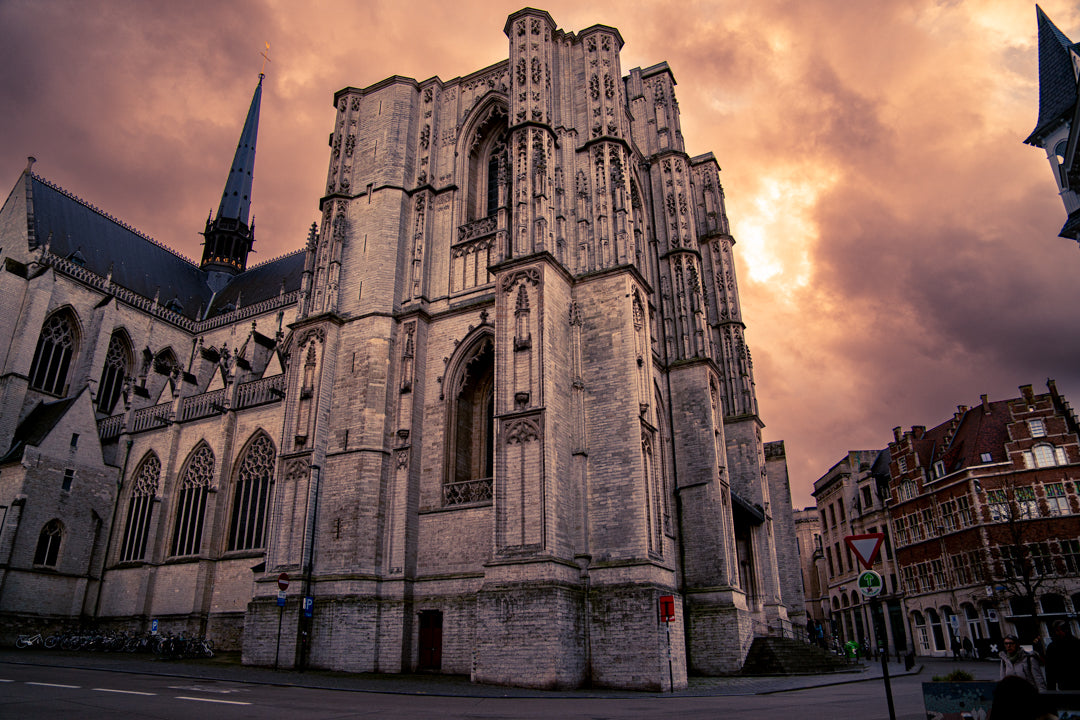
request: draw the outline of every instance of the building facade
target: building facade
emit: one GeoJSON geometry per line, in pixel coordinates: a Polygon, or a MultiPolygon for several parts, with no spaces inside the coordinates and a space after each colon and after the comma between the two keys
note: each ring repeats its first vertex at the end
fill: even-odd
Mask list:
{"type": "Polygon", "coordinates": [[[338,93],[321,219],[297,253],[248,268],[255,233],[249,215],[262,82],[253,97],[218,213],[205,223],[202,261],[194,264],[26,169],[0,212],[3,258],[0,331],[9,342],[0,388],[0,443],[11,447],[0,463],[0,610],[5,618],[91,618],[125,627],[199,631],[243,652],[244,663],[390,672],[420,669],[470,675],[478,681],[547,687],[598,685],[656,689],[685,686],[687,674],[736,672],[756,635],[791,635],[793,622],[805,623],[783,444],[763,442],[717,161],[685,150],[671,71],[664,63],[622,74],[620,32],[606,25],[565,32],[544,11],[525,9],[507,19],[508,59],[451,81],[395,78],[338,93]],[[675,622],[661,623],[657,608],[665,595],[674,598],[675,622]],[[33,601],[45,591],[59,599],[46,609],[33,601]]]}
{"type": "Polygon", "coordinates": [[[887,452],[878,450],[850,451],[815,483],[813,492],[817,505],[821,542],[820,566],[824,573],[824,586],[821,593],[822,613],[834,647],[853,640],[863,646],[878,648],[875,625],[884,619],[884,646],[889,653],[901,654],[907,647],[897,570],[890,534],[886,501],[888,488],[887,452]],[[883,533],[885,537],[873,569],[882,576],[883,587],[876,606],[858,592],[857,579],[863,568],[845,541],[846,536],[883,533]]]}
{"type": "Polygon", "coordinates": [[[1019,398],[991,402],[985,394],[975,407],[959,406],[952,419],[930,429],[918,426],[904,433],[897,427],[889,447],[891,458],[891,518],[914,648],[921,655],[944,656],[969,645],[983,656],[1000,649],[1002,635],[1016,632],[1025,643],[1049,637],[1048,626],[1055,620],[1066,620],[1076,633],[1075,618],[1080,604],[1080,519],[1076,483],[1080,476],[1080,446],[1076,416],[1050,380],[1047,393],[1037,394],[1030,385],[1021,386],[1019,398]]]}
{"type": "Polygon", "coordinates": [[[827,586],[824,570],[824,557],[819,515],[816,507],[809,507],[792,511],[796,530],[796,538],[800,559],[804,605],[807,621],[807,638],[817,644],[825,644],[829,637],[825,622],[826,620],[825,609],[828,605],[828,597],[824,590],[827,586]]]}

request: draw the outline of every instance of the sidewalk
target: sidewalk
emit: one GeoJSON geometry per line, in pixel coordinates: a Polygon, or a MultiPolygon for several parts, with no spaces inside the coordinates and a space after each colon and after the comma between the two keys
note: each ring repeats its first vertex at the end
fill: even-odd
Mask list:
{"type": "MultiPolygon", "coordinates": [[[[302,672],[240,665],[237,654],[226,654],[210,660],[170,660],[143,654],[85,653],[29,649],[23,650],[0,648],[0,664],[20,664],[178,677],[205,682],[232,682],[393,694],[475,697],[551,698],[557,697],[596,698],[622,698],[660,695],[655,693],[609,689],[539,690],[470,683],[466,676],[423,674],[359,674],[313,670],[302,672]]],[[[691,697],[770,694],[802,689],[882,679],[881,663],[874,662],[841,672],[813,675],[787,676],[760,676],[690,677],[688,689],[667,695],[691,697]]],[[[976,676],[996,677],[997,665],[963,661],[926,659],[926,679],[958,668],[973,671],[966,665],[981,666],[976,676]]],[[[901,663],[889,663],[890,677],[914,675],[923,672],[923,664],[906,671],[901,663]]]]}

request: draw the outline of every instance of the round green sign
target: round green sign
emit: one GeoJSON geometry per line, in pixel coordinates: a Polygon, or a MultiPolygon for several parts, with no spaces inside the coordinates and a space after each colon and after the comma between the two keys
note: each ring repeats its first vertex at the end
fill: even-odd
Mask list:
{"type": "Polygon", "coordinates": [[[883,582],[880,574],[872,570],[866,570],[861,573],[858,578],[858,587],[859,591],[863,596],[868,598],[875,597],[881,593],[883,588],[883,582]]]}

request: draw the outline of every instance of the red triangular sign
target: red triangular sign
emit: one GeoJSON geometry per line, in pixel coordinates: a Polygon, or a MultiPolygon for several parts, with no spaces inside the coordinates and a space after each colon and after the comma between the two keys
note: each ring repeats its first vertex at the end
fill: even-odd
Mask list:
{"type": "Polygon", "coordinates": [[[877,557],[884,539],[884,533],[868,533],[870,534],[853,535],[844,537],[845,543],[851,550],[865,569],[871,569],[877,557]]]}

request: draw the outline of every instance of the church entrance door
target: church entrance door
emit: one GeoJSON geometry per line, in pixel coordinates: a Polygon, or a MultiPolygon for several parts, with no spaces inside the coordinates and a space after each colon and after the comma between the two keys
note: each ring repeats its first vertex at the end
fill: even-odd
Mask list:
{"type": "Polygon", "coordinates": [[[419,612],[419,647],[418,670],[441,670],[442,634],[442,611],[427,610],[419,612]]]}

